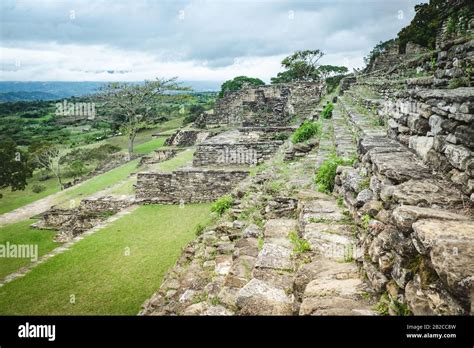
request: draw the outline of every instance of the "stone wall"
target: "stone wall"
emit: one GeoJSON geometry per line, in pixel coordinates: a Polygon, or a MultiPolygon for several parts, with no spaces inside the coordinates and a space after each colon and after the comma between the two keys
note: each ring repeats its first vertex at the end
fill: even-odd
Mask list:
{"type": "Polygon", "coordinates": [[[342,167],[337,168],[336,187],[335,192],[340,195],[365,231],[358,234],[359,261],[372,288],[381,293],[387,293],[393,305],[407,304],[409,310],[418,315],[457,315],[470,313],[473,296],[471,290],[474,267],[472,260],[474,256],[474,222],[469,217],[469,200],[462,192],[434,172],[404,146],[397,142],[384,137],[364,137],[359,144],[360,165],[356,168],[342,167]]]}
{"type": "Polygon", "coordinates": [[[451,179],[462,187],[465,193],[472,195],[474,188],[474,87],[467,88],[447,89],[409,90],[398,93],[395,101],[386,101],[383,113],[388,122],[388,135],[411,148],[424,161],[443,173],[447,173],[451,179]]]}
{"type": "Polygon", "coordinates": [[[167,138],[164,144],[166,146],[192,146],[205,140],[210,134],[209,132],[199,130],[187,129],[178,129],[174,134],[167,138]]]}
{"type": "Polygon", "coordinates": [[[309,115],[319,100],[324,89],[324,85],[312,83],[296,83],[292,84],[280,84],[255,87],[247,86],[240,90],[226,93],[224,97],[217,100],[213,113],[203,113],[195,123],[199,126],[220,126],[224,125],[237,127],[242,126],[248,127],[287,126],[291,120],[293,115],[297,114],[303,116],[309,115]]]}
{"type": "Polygon", "coordinates": [[[229,192],[235,187],[238,182],[242,180],[248,175],[248,171],[242,170],[230,170],[198,169],[191,168],[175,171],[171,173],[137,173],[136,196],[137,201],[144,203],[163,203],[167,204],[207,202],[212,201],[229,192]]]}
{"type": "Polygon", "coordinates": [[[193,158],[193,166],[197,167],[204,166],[211,166],[216,165],[220,166],[247,165],[257,165],[269,159],[278,149],[283,143],[282,141],[268,141],[266,142],[254,142],[248,143],[244,142],[240,143],[220,144],[202,144],[198,146],[193,158]]]}

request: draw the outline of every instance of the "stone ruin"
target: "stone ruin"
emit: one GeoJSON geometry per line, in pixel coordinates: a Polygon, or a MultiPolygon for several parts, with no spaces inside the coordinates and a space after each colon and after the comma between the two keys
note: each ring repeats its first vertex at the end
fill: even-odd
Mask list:
{"type": "Polygon", "coordinates": [[[322,86],[318,84],[302,83],[304,84],[276,85],[257,87],[246,87],[239,91],[226,94],[224,98],[218,100],[214,112],[202,114],[196,123],[202,128],[211,128],[211,130],[180,130],[167,140],[166,145],[183,146],[196,145],[192,166],[169,173],[139,173],[137,177],[136,192],[136,200],[143,203],[191,203],[212,201],[229,192],[240,181],[248,175],[250,167],[268,160],[278,149],[295,128],[289,124],[296,112],[309,117],[313,112],[311,108],[316,105],[322,92],[322,86]]]}
{"type": "Polygon", "coordinates": [[[129,199],[117,198],[110,196],[102,196],[88,198],[81,201],[77,208],[65,209],[54,207],[43,213],[41,220],[31,226],[40,229],[53,229],[59,231],[54,240],[61,242],[65,242],[86,231],[97,225],[111,216],[117,213],[121,210],[133,204],[134,200],[130,198],[129,199]]]}
{"type": "Polygon", "coordinates": [[[285,126],[289,124],[292,118],[296,115],[303,118],[309,116],[320,99],[324,89],[323,85],[315,83],[296,83],[292,84],[280,84],[255,87],[247,86],[238,91],[231,92],[227,92],[224,97],[218,100],[212,113],[203,113],[195,123],[202,127],[216,127],[220,126],[247,127],[258,127],[285,126]]]}
{"type": "MultiPolygon", "coordinates": [[[[336,171],[334,197],[310,190],[301,190],[294,195],[283,189],[287,197],[277,197],[266,190],[266,179],[274,183],[279,171],[270,169],[244,180],[232,192],[234,202],[227,216],[208,228],[184,249],[179,261],[167,274],[159,289],[142,307],[141,315],[408,315],[472,315],[474,311],[474,178],[473,165],[474,93],[472,68],[474,47],[472,36],[474,23],[471,19],[467,36],[453,38],[440,32],[436,50],[428,52],[410,43],[403,55],[394,47],[378,58],[366,72],[343,79],[332,118],[323,124],[329,139],[322,136],[316,156],[313,151],[291,164],[294,170],[313,164],[318,168],[333,150],[340,157],[358,157],[354,165],[339,166],[336,171]],[[296,230],[312,247],[299,265],[287,237],[296,230]],[[373,296],[384,311],[376,311],[364,298],[373,296]],[[252,224],[251,213],[261,217],[261,225],[252,224]],[[329,251],[337,247],[344,252],[333,255],[329,251]],[[346,260],[346,250],[350,250],[350,261],[346,260]],[[459,79],[463,80],[464,86],[458,86],[459,79]],[[420,71],[427,76],[418,77],[420,71]]],[[[209,125],[228,125],[235,119],[232,115],[250,115],[238,94],[226,96],[233,104],[233,111],[212,114],[209,125]]],[[[311,181],[314,167],[312,172],[290,180],[311,181]]],[[[459,2],[448,1],[448,7],[459,2]]],[[[233,142],[215,141],[221,145],[233,142]]]]}

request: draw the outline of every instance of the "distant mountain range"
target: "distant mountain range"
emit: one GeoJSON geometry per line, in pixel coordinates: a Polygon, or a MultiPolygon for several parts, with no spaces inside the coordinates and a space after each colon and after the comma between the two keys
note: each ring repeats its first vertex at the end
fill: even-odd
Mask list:
{"type": "MultiPolygon", "coordinates": [[[[56,100],[75,96],[79,97],[95,93],[102,86],[107,82],[69,82],[53,81],[49,82],[33,81],[26,82],[14,81],[0,81],[0,102],[5,102],[33,100],[56,100]]],[[[219,91],[222,82],[218,81],[181,81],[183,86],[191,86],[195,92],[204,92],[219,91]]]]}

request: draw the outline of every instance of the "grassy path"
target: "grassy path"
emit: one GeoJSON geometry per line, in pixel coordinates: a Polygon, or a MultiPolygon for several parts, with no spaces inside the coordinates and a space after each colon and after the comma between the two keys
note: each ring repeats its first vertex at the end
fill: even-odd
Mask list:
{"type": "Polygon", "coordinates": [[[139,159],[136,159],[103,174],[94,177],[68,189],[56,193],[4,214],[0,216],[0,226],[18,222],[24,220],[41,213],[49,209],[53,205],[64,203],[68,204],[72,199],[76,203],[81,199],[105,189],[125,179],[136,170],[139,159]]]}
{"type": "Polygon", "coordinates": [[[185,245],[194,238],[194,228],[210,219],[209,204],[194,204],[183,207],[168,205],[156,205],[142,206],[134,211],[75,244],[68,250],[38,265],[22,278],[18,278],[0,288],[0,314],[20,315],[24,314],[43,315],[95,315],[135,315],[139,310],[142,303],[153,294],[159,286],[165,273],[176,261],[185,245]]]}

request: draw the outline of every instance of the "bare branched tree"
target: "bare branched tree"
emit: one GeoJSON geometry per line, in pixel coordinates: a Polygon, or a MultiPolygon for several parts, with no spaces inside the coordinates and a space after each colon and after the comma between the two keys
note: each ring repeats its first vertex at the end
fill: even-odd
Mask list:
{"type": "Polygon", "coordinates": [[[142,84],[124,83],[110,83],[103,88],[98,95],[99,99],[105,104],[102,104],[114,113],[124,117],[124,121],[120,128],[121,132],[128,137],[128,151],[130,158],[133,153],[135,139],[138,132],[149,124],[153,117],[152,106],[165,91],[189,90],[189,88],[180,86],[176,81],[177,77],[169,79],[162,79],[158,78],[154,81],[146,81],[142,84]]]}

